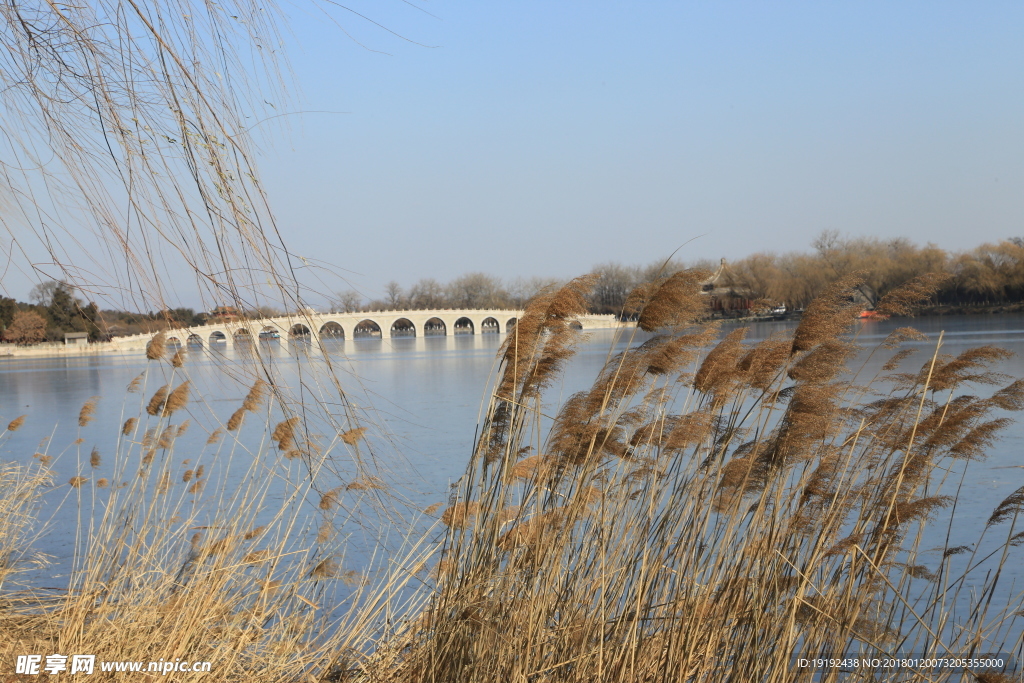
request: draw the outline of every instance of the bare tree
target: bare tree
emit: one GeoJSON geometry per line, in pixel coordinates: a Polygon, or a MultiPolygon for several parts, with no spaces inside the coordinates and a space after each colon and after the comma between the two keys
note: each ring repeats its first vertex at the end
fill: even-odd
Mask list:
{"type": "Polygon", "coordinates": [[[499,279],[484,273],[470,273],[460,277],[449,283],[446,289],[449,301],[453,307],[470,309],[477,308],[503,308],[508,306],[508,293],[503,288],[499,279]]]}
{"type": "Polygon", "coordinates": [[[348,290],[336,293],[331,303],[332,307],[342,312],[351,313],[358,311],[361,307],[362,303],[362,296],[357,292],[353,290],[348,290]]]}
{"type": "Polygon", "coordinates": [[[441,284],[434,279],[430,278],[425,278],[420,280],[411,287],[409,291],[409,296],[410,304],[413,308],[422,310],[427,309],[434,309],[443,307],[447,305],[444,288],[441,284]]]}
{"type": "Polygon", "coordinates": [[[385,285],[386,299],[387,305],[390,309],[395,310],[401,307],[402,299],[403,299],[401,287],[397,281],[392,280],[385,285]]]}

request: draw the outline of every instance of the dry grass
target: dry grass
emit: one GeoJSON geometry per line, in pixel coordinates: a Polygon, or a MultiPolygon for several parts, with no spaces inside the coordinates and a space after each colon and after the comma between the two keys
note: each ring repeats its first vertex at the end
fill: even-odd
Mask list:
{"type": "MultiPolygon", "coordinates": [[[[898,651],[940,656],[971,651],[1010,651],[1022,645],[1012,619],[1021,599],[988,612],[979,596],[991,595],[1006,556],[987,565],[970,548],[921,549],[922,529],[952,509],[956,497],[941,492],[954,462],[981,459],[1006,422],[992,411],[1024,408],[1021,381],[1008,383],[986,398],[961,393],[964,387],[1006,382],[990,369],[1004,354],[985,349],[927,362],[921,372],[883,378],[873,390],[851,385],[849,364],[858,352],[848,333],[859,309],[851,304],[856,274],[833,286],[811,307],[793,335],[745,345],[741,328],[716,343],[713,336],[685,328],[698,310],[692,276],[671,276],[633,296],[643,327],[663,334],[612,357],[590,390],[574,395],[555,411],[542,405],[543,388],[575,339],[546,309],[559,292],[536,305],[502,353],[504,365],[470,466],[454,501],[439,519],[446,527],[430,605],[365,668],[374,681],[818,681],[815,671],[795,666],[799,655],[837,657],[849,652],[874,657],[898,651]],[[544,438],[540,427],[553,411],[555,418],[544,438]]],[[[1024,508],[1024,487],[996,506],[987,529],[1005,531],[1004,551],[1024,539],[1012,526],[1024,508]]],[[[926,296],[937,281],[915,282],[886,301],[892,310],[926,296]]],[[[907,675],[879,670],[856,672],[850,680],[912,680],[907,675]]],[[[914,680],[959,681],[959,672],[935,671],[914,680]]],[[[886,347],[919,335],[904,329],[886,347]]],[[[1003,680],[995,672],[976,672],[978,680],[1003,680]]],[[[835,670],[819,680],[837,680],[835,670]]]]}

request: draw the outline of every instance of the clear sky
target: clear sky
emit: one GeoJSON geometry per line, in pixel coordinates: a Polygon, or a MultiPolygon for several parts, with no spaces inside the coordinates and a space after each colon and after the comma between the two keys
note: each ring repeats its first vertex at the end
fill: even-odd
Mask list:
{"type": "Polygon", "coordinates": [[[332,13],[351,38],[320,14],[286,5],[295,39],[290,56],[301,92],[287,108],[348,113],[292,115],[287,132],[269,125],[275,140],[264,144],[263,175],[293,251],[346,270],[351,284],[368,296],[379,296],[388,279],[407,286],[423,276],[446,280],[472,270],[503,276],[576,276],[600,262],[646,263],[665,256],[689,239],[681,258],[738,258],[759,250],[804,250],[824,228],[850,235],[901,236],[957,251],[1024,232],[1024,3],[913,2],[485,2],[362,0],[347,6],[414,42],[407,42],[344,10],[332,13]]]}

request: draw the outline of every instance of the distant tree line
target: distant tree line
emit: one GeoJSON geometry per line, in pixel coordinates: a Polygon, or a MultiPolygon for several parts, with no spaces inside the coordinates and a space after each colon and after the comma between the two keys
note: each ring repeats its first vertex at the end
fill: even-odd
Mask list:
{"type": "MultiPolygon", "coordinates": [[[[901,283],[926,273],[942,272],[950,276],[935,297],[934,304],[961,307],[1004,305],[1024,303],[1024,238],[1016,237],[963,252],[948,252],[931,243],[921,247],[906,239],[845,238],[835,231],[824,231],[811,243],[812,250],[781,253],[762,252],[722,264],[705,260],[690,262],[660,260],[646,265],[627,265],[615,262],[599,263],[592,271],[599,276],[590,296],[591,313],[623,315],[629,293],[639,286],[685,268],[699,268],[708,274],[707,290],[720,309],[730,310],[730,301],[764,301],[794,309],[803,308],[830,283],[856,270],[865,273],[865,283],[860,290],[867,307],[901,283]]],[[[394,280],[386,285],[384,298],[367,301],[353,290],[338,293],[330,300],[331,309],[342,312],[476,308],[520,309],[539,290],[560,284],[559,280],[536,278],[505,283],[500,279],[483,273],[469,273],[444,284],[430,278],[422,279],[406,289],[394,280]]]]}
{"type": "Polygon", "coordinates": [[[844,238],[834,231],[825,231],[813,243],[812,252],[757,253],[730,263],[723,273],[723,282],[738,295],[784,303],[791,308],[801,308],[811,301],[827,284],[851,272],[864,272],[866,280],[861,292],[869,306],[904,281],[927,273],[942,272],[949,276],[935,297],[934,304],[963,307],[1015,304],[1024,302],[1024,238],[1016,237],[957,253],[947,252],[932,244],[918,246],[906,239],[844,238]]]}
{"type": "MultiPolygon", "coordinates": [[[[729,300],[763,300],[799,310],[816,297],[829,283],[852,272],[864,272],[866,282],[860,290],[868,307],[904,281],[926,273],[943,272],[950,276],[935,296],[935,304],[958,307],[993,306],[1024,303],[1024,238],[1014,237],[963,252],[947,252],[932,244],[919,246],[903,238],[844,238],[834,231],[825,231],[814,240],[811,251],[782,253],[761,252],[723,264],[708,262],[657,261],[643,266],[608,262],[593,267],[598,278],[589,298],[591,313],[623,315],[629,294],[637,287],[684,268],[698,268],[719,276],[707,287],[709,294],[729,309],[729,300]]],[[[5,342],[23,344],[63,340],[66,333],[85,332],[92,342],[114,336],[201,325],[220,319],[215,308],[213,314],[182,308],[136,313],[109,310],[99,311],[95,303],[83,301],[71,285],[53,280],[34,287],[27,303],[0,296],[0,335],[5,342]]],[[[484,273],[468,273],[444,284],[432,278],[423,278],[406,289],[394,280],[385,285],[385,297],[368,301],[352,290],[336,293],[330,300],[331,309],[340,312],[441,309],[521,309],[534,294],[565,281],[544,278],[518,279],[508,282],[484,273]]],[[[232,311],[231,317],[271,317],[282,314],[278,309],[265,308],[241,312],[232,311]]]]}
{"type": "Polygon", "coordinates": [[[23,302],[7,297],[0,297],[0,339],[5,342],[19,344],[30,344],[48,341],[63,341],[67,333],[86,333],[90,341],[100,341],[114,336],[156,331],[172,327],[189,327],[206,323],[210,317],[205,313],[196,313],[192,308],[179,308],[139,313],[110,310],[100,311],[95,303],[82,301],[74,287],[63,281],[48,281],[36,285],[29,294],[29,302],[23,302]]]}

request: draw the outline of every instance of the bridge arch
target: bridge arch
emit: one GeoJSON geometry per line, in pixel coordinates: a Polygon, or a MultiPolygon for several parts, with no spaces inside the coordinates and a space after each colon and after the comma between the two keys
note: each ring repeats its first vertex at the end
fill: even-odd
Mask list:
{"type": "Polygon", "coordinates": [[[208,338],[208,342],[211,346],[219,344],[223,344],[226,345],[228,340],[227,335],[223,332],[218,330],[211,333],[208,338]]]}
{"type": "Polygon", "coordinates": [[[481,323],[480,328],[481,334],[500,333],[500,323],[493,317],[486,317],[481,323]]]}
{"type": "Polygon", "coordinates": [[[310,340],[312,336],[310,329],[304,324],[300,323],[296,323],[289,329],[289,337],[293,339],[301,339],[310,340]]]}
{"type": "Polygon", "coordinates": [[[180,338],[173,336],[166,339],[166,344],[175,348],[181,348],[182,344],[180,338]]]}
{"type": "Polygon", "coordinates": [[[392,323],[390,330],[391,337],[416,337],[416,329],[412,321],[407,318],[399,318],[392,323]]]}
{"type": "Polygon", "coordinates": [[[258,337],[261,342],[270,342],[279,340],[281,336],[279,328],[273,325],[266,325],[260,330],[258,337]]]}
{"type": "Polygon", "coordinates": [[[464,334],[475,334],[475,326],[471,319],[467,317],[460,317],[455,322],[453,327],[455,335],[464,334]]]}
{"type": "Polygon", "coordinates": [[[345,338],[345,333],[342,325],[334,321],[327,321],[320,329],[320,335],[322,339],[327,340],[343,341],[345,338]]]}
{"type": "Polygon", "coordinates": [[[579,331],[583,329],[582,323],[577,320],[571,320],[568,324],[569,328],[575,330],[579,331]]]}
{"type": "Polygon", "coordinates": [[[252,343],[252,336],[250,332],[247,328],[239,328],[233,332],[233,339],[235,343],[250,344],[252,343]]]}
{"type": "Polygon", "coordinates": [[[423,326],[423,336],[447,336],[447,327],[444,321],[440,318],[436,317],[432,317],[425,322],[423,326]]]}
{"type": "Polygon", "coordinates": [[[515,327],[518,319],[516,317],[512,317],[507,320],[505,325],[505,329],[506,333],[511,333],[515,327]]]}
{"type": "Polygon", "coordinates": [[[202,337],[197,334],[193,333],[187,337],[186,344],[188,347],[203,348],[204,345],[202,337]]]}
{"type": "Polygon", "coordinates": [[[374,338],[378,339],[382,338],[382,332],[378,323],[370,319],[364,319],[357,324],[353,331],[353,338],[374,338]]]}

